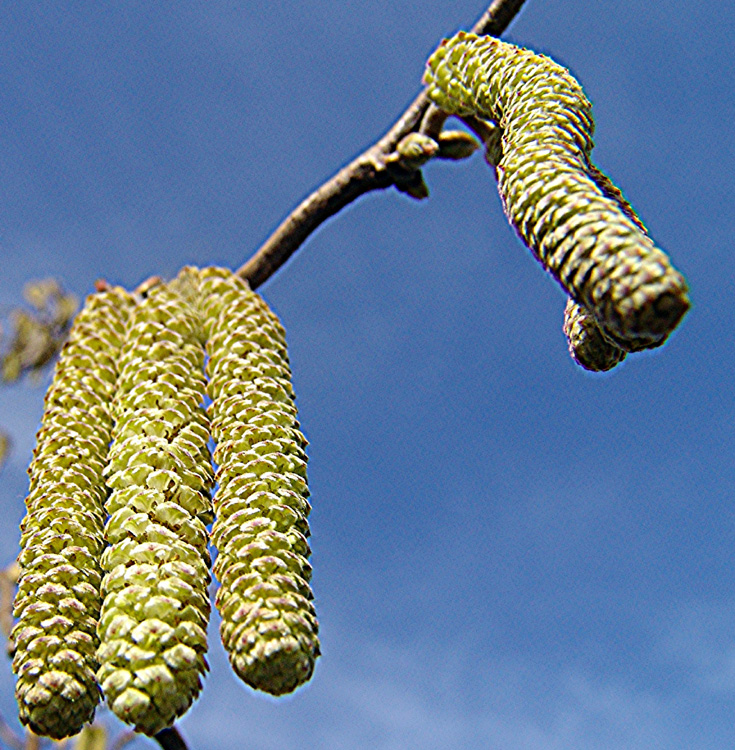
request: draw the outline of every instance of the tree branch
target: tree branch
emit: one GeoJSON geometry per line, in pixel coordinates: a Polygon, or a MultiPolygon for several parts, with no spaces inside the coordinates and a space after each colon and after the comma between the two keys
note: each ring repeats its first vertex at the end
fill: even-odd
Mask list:
{"type": "Polygon", "coordinates": [[[5,722],[4,718],[0,715],[0,740],[9,748],[13,750],[24,750],[24,741],[13,732],[9,725],[5,722]]]}
{"type": "Polygon", "coordinates": [[[162,730],[155,734],[154,738],[163,750],[188,750],[186,743],[178,731],[175,727],[171,727],[162,730]]]}
{"type": "MultiPolygon", "coordinates": [[[[426,92],[422,91],[386,134],[379,140],[299,204],[252,257],[236,272],[240,277],[247,280],[254,290],[264,282],[284,264],[318,226],[362,195],[374,190],[383,189],[395,184],[395,179],[386,166],[386,160],[402,137],[419,129],[430,105],[426,92]]],[[[494,0],[472,29],[473,33],[499,36],[507,27],[526,0],[494,0]]]]}
{"type": "Polygon", "coordinates": [[[520,10],[526,0],[493,0],[488,9],[473,27],[472,32],[479,35],[484,35],[499,36],[508,26],[520,10]]]}

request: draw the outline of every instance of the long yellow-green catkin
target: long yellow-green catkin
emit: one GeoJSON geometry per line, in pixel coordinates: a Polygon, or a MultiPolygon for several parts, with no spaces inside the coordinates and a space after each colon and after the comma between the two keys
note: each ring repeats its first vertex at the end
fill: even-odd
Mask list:
{"type": "Polygon", "coordinates": [[[113,405],[115,423],[106,476],[111,493],[105,506],[109,515],[104,532],[109,545],[102,555],[104,597],[99,622],[98,679],[112,712],[139,731],[151,735],[168,726],[189,708],[201,689],[201,678],[206,669],[206,630],[209,613],[207,532],[204,524],[211,520],[212,471],[208,449],[208,420],[203,410],[204,388],[202,331],[197,309],[198,280],[194,271],[186,268],[172,284],[154,287],[136,309],[127,332],[120,360],[120,373],[113,405]]]}
{"type": "Polygon", "coordinates": [[[689,308],[686,281],[621,204],[621,194],[590,162],[593,126],[591,107],[578,82],[561,66],[546,57],[490,37],[481,37],[461,32],[441,46],[430,59],[425,77],[430,98],[447,113],[493,119],[502,128],[502,154],[497,165],[499,189],[507,215],[528,247],[577,302],[592,313],[608,339],[629,352],[661,345],[689,308]]]}
{"type": "MultiPolygon", "coordinates": [[[[610,370],[625,359],[626,351],[620,348],[607,337],[593,315],[584,307],[570,298],[565,306],[563,330],[567,338],[570,355],[584,369],[597,372],[610,370]]],[[[625,197],[606,175],[590,163],[588,167],[590,175],[603,193],[617,203],[622,211],[643,233],[647,234],[647,229],[625,197]]]]}
{"type": "Polygon", "coordinates": [[[125,330],[125,321],[133,305],[132,297],[117,287],[90,296],[76,319],[56,367],[52,384],[45,398],[45,409],[31,466],[27,513],[21,525],[20,579],[13,613],[19,620],[12,633],[15,651],[12,667],[18,676],[16,691],[20,719],[36,733],[58,739],[80,732],[84,723],[92,720],[101,695],[95,678],[97,638],[96,631],[100,607],[100,555],[104,544],[103,533],[105,486],[102,474],[107,455],[112,425],[110,404],[118,372],[118,358],[125,330]]]}
{"type": "Polygon", "coordinates": [[[200,290],[206,324],[210,405],[219,487],[214,499],[215,513],[212,540],[219,553],[213,571],[220,584],[215,603],[222,617],[221,637],[235,671],[248,685],[278,696],[292,691],[311,677],[319,651],[318,628],[311,593],[307,518],[310,508],[307,499],[305,439],[298,426],[283,328],[261,298],[230,272],[222,269],[205,269],[200,290]]]}

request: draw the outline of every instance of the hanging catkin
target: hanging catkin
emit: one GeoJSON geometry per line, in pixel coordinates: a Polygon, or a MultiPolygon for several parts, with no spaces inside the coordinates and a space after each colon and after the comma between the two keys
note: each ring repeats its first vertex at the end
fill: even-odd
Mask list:
{"type": "Polygon", "coordinates": [[[564,313],[564,320],[563,329],[568,341],[570,355],[579,365],[585,369],[596,372],[608,371],[617,365],[625,358],[626,352],[607,339],[593,316],[583,307],[569,298],[564,313]]]}
{"type": "Polygon", "coordinates": [[[593,126],[590,104],[577,81],[563,67],[544,56],[492,38],[461,32],[441,45],[429,60],[425,77],[430,98],[448,114],[471,115],[495,121],[502,128],[502,153],[497,163],[498,185],[505,211],[524,242],[574,299],[593,315],[607,339],[629,352],[661,345],[689,307],[686,282],[621,204],[621,193],[590,162],[593,126]]]}
{"type": "MultiPolygon", "coordinates": [[[[610,370],[625,359],[626,351],[620,348],[607,337],[593,315],[584,307],[570,298],[565,306],[563,330],[567,339],[570,355],[582,367],[588,370],[597,372],[610,370]]],[[[634,210],[618,188],[614,185],[608,177],[589,162],[588,171],[603,194],[616,202],[621,210],[643,233],[647,235],[647,229],[634,210]]]]}
{"type": "Polygon", "coordinates": [[[174,283],[154,287],[136,308],[123,347],[113,410],[116,422],[105,475],[111,492],[106,507],[109,517],[104,531],[109,545],[102,556],[104,598],[99,623],[98,679],[111,709],[121,719],[150,736],[168,726],[189,707],[201,689],[201,678],[206,669],[206,630],[210,607],[207,589],[209,580],[206,524],[211,518],[212,471],[208,449],[208,421],[202,406],[204,390],[202,331],[197,311],[197,274],[186,268],[174,283]]]}
{"type": "Polygon", "coordinates": [[[106,494],[102,472],[106,460],[112,425],[110,404],[118,372],[118,358],[124,334],[124,324],[134,301],[123,289],[112,288],[90,296],[73,325],[68,341],[63,348],[45,402],[45,409],[30,470],[30,490],[26,501],[27,513],[21,525],[20,579],[13,613],[19,620],[12,633],[15,649],[13,668],[18,676],[16,693],[21,721],[38,734],[60,739],[79,732],[85,722],[91,721],[101,695],[95,679],[97,638],[96,629],[100,606],[100,556],[103,546],[104,501],[106,494]]]}
{"type": "Polygon", "coordinates": [[[299,429],[282,326],[260,297],[226,269],[209,269],[202,272],[201,295],[206,324],[210,406],[219,487],[214,499],[215,513],[212,540],[219,553],[213,571],[220,583],[215,603],[222,617],[221,636],[234,670],[248,685],[275,695],[289,693],[310,678],[319,652],[318,627],[311,599],[307,516],[310,509],[307,499],[305,439],[299,429]]]}

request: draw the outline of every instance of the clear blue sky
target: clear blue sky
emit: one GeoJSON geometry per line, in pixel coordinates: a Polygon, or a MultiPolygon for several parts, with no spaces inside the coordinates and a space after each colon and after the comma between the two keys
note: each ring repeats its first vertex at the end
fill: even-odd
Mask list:
{"type": "MultiPolygon", "coordinates": [[[[180,724],[193,749],[328,750],[623,750],[627,748],[706,750],[735,745],[735,525],[733,513],[733,244],[735,9],[730,3],[531,0],[505,37],[551,55],[578,75],[592,101],[597,122],[595,159],[617,182],[690,282],[693,308],[667,346],[632,358],[608,375],[593,376],[574,367],[561,331],[564,296],[519,243],[502,214],[492,176],[480,157],[459,165],[432,164],[425,170],[432,198],[419,204],[392,191],[369,196],[320,229],[294,260],[260,290],[286,325],[302,422],[310,441],[314,583],[324,651],[311,684],[284,701],[258,696],[231,677],[215,632],[211,640],[211,672],[202,698],[180,724]]],[[[54,274],[82,296],[99,276],[131,287],[153,273],[171,276],[185,263],[240,265],[295,203],[383,132],[417,92],[425,59],[442,37],[470,26],[483,9],[481,0],[366,2],[65,2],[3,3],[0,9],[0,304],[16,303],[28,279],[54,274]]],[[[22,385],[0,391],[0,423],[12,431],[17,448],[0,484],[5,520],[0,533],[3,565],[15,557],[28,462],[43,391],[22,385]]],[[[7,719],[14,713],[9,663],[0,678],[0,710],[7,719]]]]}

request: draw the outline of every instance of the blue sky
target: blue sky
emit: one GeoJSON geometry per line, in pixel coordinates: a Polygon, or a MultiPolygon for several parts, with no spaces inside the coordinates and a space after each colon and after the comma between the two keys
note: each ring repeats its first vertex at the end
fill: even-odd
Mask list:
{"type": "MultiPolygon", "coordinates": [[[[311,684],[283,701],[257,695],[232,678],[214,630],[209,648],[212,667],[203,696],[180,725],[192,748],[429,750],[450,748],[622,750],[626,748],[707,749],[735,744],[735,576],[733,349],[732,198],[735,188],[732,124],[735,9],[728,3],[530,0],[505,38],[551,55],[578,75],[595,107],[595,160],[618,184],[690,282],[693,308],[665,348],[631,357],[609,375],[589,375],[572,364],[561,329],[564,295],[517,240],[502,214],[492,175],[480,157],[458,165],[432,164],[425,171],[432,198],[417,204],[392,190],[367,197],[321,228],[293,260],[260,290],[286,325],[302,423],[310,441],[314,583],[324,651],[311,684]]],[[[424,61],[442,37],[471,25],[484,7],[465,1],[209,3],[179,2],[4,3],[0,9],[0,305],[18,302],[25,280],[54,274],[81,297],[99,277],[132,287],[151,274],[172,275],[184,264],[240,266],[295,203],[383,133],[418,90],[424,61]]],[[[16,451],[1,477],[3,565],[15,557],[29,455],[43,391],[24,384],[0,391],[0,422],[12,432],[16,451]]],[[[8,719],[14,712],[9,664],[0,680],[0,711],[8,719]]]]}

